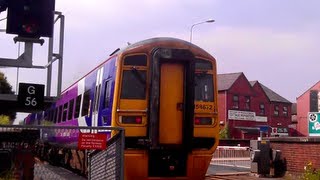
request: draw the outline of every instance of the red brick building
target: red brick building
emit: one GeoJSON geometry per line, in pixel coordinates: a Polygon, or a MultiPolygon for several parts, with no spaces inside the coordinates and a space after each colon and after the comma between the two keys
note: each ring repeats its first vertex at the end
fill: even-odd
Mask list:
{"type": "Polygon", "coordinates": [[[263,135],[272,136],[288,136],[288,125],[291,124],[291,105],[292,103],[257,81],[248,81],[244,74],[241,71],[240,73],[218,74],[218,91],[219,108],[218,106],[220,124],[225,127],[227,126],[229,130],[229,134],[230,138],[241,139],[256,139],[260,134],[260,127],[268,127],[267,132],[263,135]]]}
{"type": "Polygon", "coordinates": [[[320,112],[320,81],[318,81],[318,82],[301,95],[297,98],[297,130],[299,134],[300,132],[303,136],[307,136],[309,135],[308,124],[308,113],[311,112],[320,112]]]}

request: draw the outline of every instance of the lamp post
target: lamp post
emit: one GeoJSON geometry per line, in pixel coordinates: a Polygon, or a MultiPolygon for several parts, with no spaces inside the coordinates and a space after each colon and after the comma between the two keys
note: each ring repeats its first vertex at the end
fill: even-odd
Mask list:
{"type": "Polygon", "coordinates": [[[193,24],[190,29],[190,42],[192,42],[192,37],[193,27],[200,24],[209,23],[215,22],[215,20],[211,19],[204,21],[193,24]]]}

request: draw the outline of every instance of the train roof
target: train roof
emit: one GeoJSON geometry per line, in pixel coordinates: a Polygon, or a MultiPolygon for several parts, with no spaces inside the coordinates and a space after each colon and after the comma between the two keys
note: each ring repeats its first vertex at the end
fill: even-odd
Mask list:
{"type": "Polygon", "coordinates": [[[166,42],[170,43],[171,42],[177,42],[197,49],[203,51],[207,53],[206,51],[205,51],[201,48],[200,47],[193,44],[187,41],[181,39],[169,37],[157,37],[155,38],[150,38],[145,40],[139,41],[135,43],[131,44],[116,52],[115,54],[119,54],[129,49],[135,48],[136,47],[145,45],[150,44],[152,44],[156,42],[166,42]]]}
{"type": "Polygon", "coordinates": [[[159,42],[169,43],[173,42],[182,44],[186,47],[192,48],[197,50],[200,51],[208,56],[214,58],[209,53],[198,46],[195,45],[187,41],[181,39],[169,37],[154,37],[156,38],[151,38],[136,42],[125,47],[120,49],[121,48],[116,49],[113,53],[112,52],[108,58],[93,69],[79,79],[75,82],[66,88],[62,93],[63,93],[72,87],[82,79],[95,70],[102,65],[107,61],[112,58],[130,49],[133,49],[138,47],[155,43],[161,43],[159,42]]]}

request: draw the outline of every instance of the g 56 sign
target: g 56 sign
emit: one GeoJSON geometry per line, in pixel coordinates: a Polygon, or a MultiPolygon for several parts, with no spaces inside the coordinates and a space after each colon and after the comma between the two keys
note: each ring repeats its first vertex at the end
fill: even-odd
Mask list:
{"type": "Polygon", "coordinates": [[[44,90],[45,86],[40,84],[35,84],[19,83],[19,87],[18,102],[19,106],[26,109],[30,110],[34,110],[43,109],[44,105],[44,90]]]}

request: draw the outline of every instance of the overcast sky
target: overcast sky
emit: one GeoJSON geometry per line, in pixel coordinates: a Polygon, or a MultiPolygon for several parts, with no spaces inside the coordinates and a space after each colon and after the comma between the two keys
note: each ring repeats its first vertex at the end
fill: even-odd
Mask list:
{"type": "MultiPolygon", "coordinates": [[[[207,51],[217,59],[218,73],[244,72],[248,80],[257,80],[290,101],[295,102],[297,97],[319,81],[320,39],[319,33],[320,29],[320,1],[316,0],[305,1],[301,0],[207,0],[110,0],[80,0],[76,1],[56,0],[56,11],[62,12],[65,16],[64,62],[63,77],[63,90],[104,60],[117,48],[125,47],[128,42],[132,43],[152,37],[174,37],[189,41],[190,35],[190,28],[192,24],[210,19],[215,19],[216,23],[202,24],[195,27],[193,33],[193,42],[207,51]]],[[[0,32],[0,57],[16,58],[18,53],[18,45],[13,42],[13,36],[0,32]]],[[[46,70],[39,70],[19,69],[19,82],[46,83],[46,70]]],[[[45,65],[47,61],[47,38],[46,42],[43,46],[35,45],[34,50],[34,65],[45,65]]],[[[5,72],[15,90],[17,68],[0,68],[0,70],[5,72]]],[[[0,29],[5,29],[6,21],[0,21],[0,29]]],[[[56,95],[56,84],[53,84],[52,95],[56,95]]],[[[6,12],[0,13],[0,19],[6,17],[6,12]]],[[[57,38],[58,25],[54,31],[57,38]]],[[[57,43],[55,43],[55,52],[57,52],[57,43]]],[[[53,81],[56,83],[56,72],[53,81]]],[[[58,63],[54,63],[55,71],[58,63]]]]}

